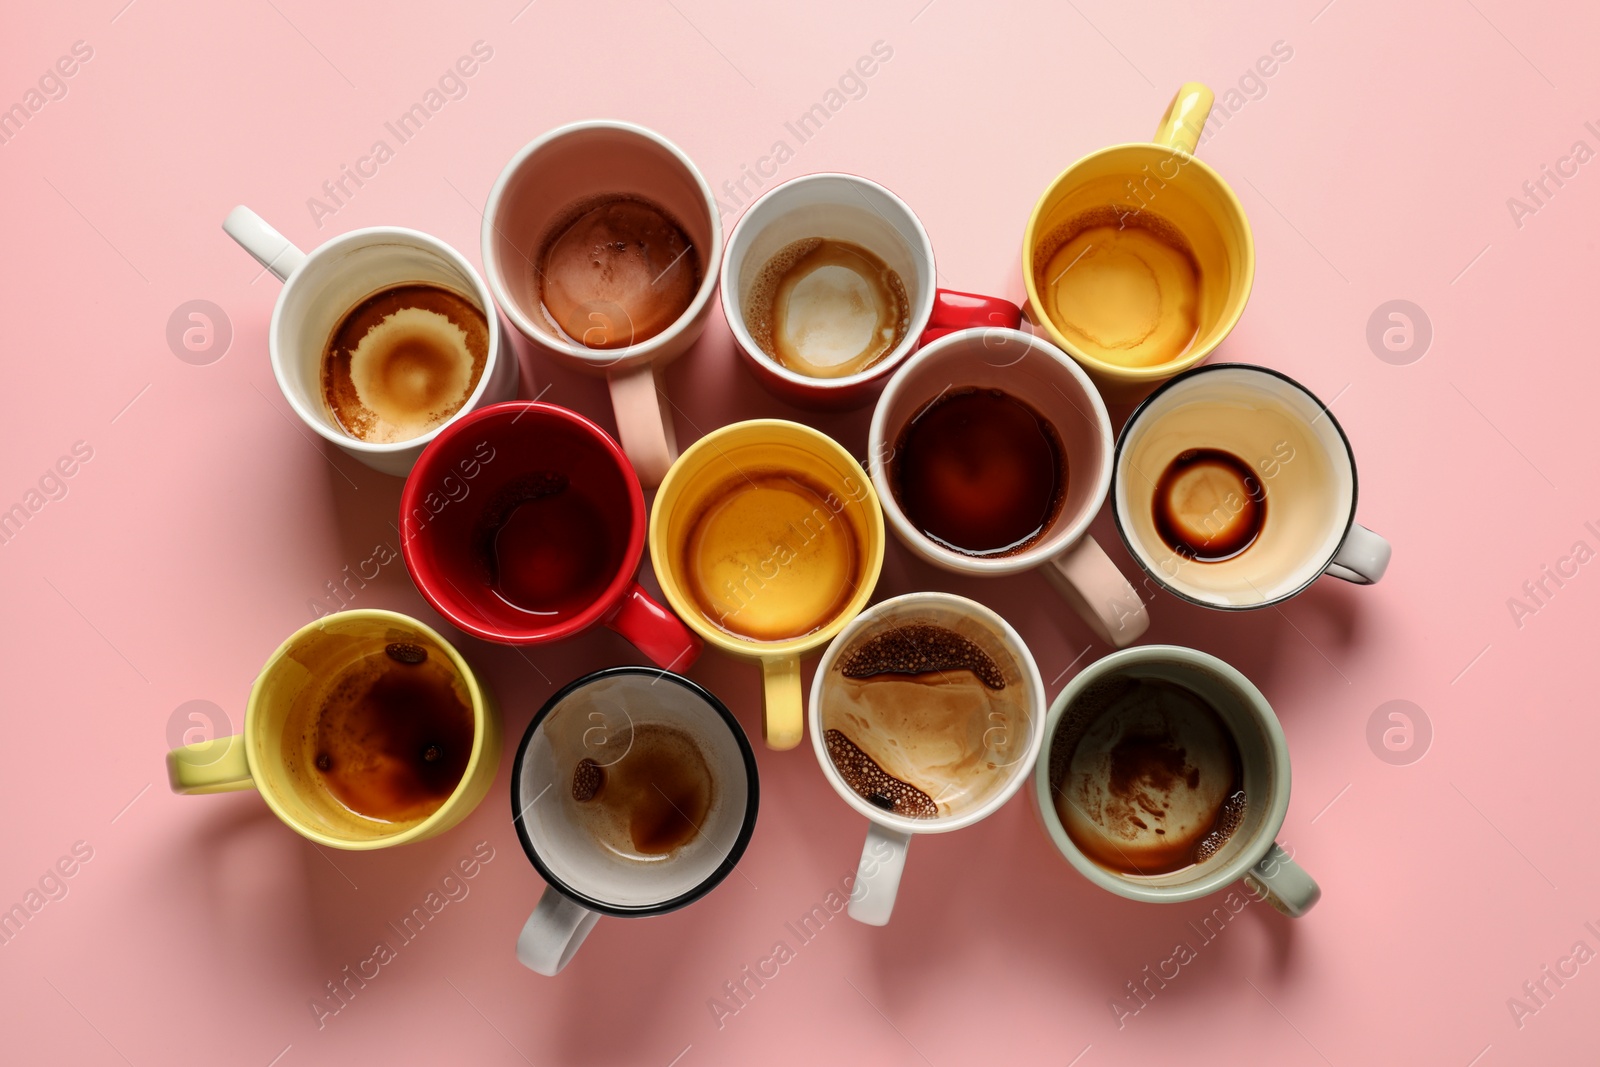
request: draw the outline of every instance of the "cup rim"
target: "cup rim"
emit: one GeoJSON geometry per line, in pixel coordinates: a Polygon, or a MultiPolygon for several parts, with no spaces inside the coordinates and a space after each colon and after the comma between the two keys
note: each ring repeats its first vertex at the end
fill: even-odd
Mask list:
{"type": "Polygon", "coordinates": [[[881,574],[886,536],[882,505],[870,476],[840,443],[825,433],[803,423],[771,418],[746,420],[722,426],[696,441],[677,458],[658,487],[650,512],[648,536],[652,566],[667,602],[681,621],[710,644],[730,653],[763,661],[802,655],[831,640],[865,610],[881,574]],[[862,501],[868,512],[869,536],[875,527],[876,541],[866,546],[867,563],[856,595],[827,624],[810,633],[780,641],[765,642],[738,636],[711,625],[683,591],[676,567],[666,555],[663,502],[674,482],[683,478],[693,456],[708,449],[722,452],[718,444],[733,433],[751,433],[774,428],[800,432],[820,451],[831,454],[850,472],[859,474],[867,494],[862,501]]]}
{"type": "Polygon", "coordinates": [[[1005,575],[1030,570],[1062,554],[1083,539],[1104,504],[1113,483],[1113,429],[1105,402],[1085,370],[1050,340],[1023,331],[994,327],[973,327],[939,337],[907,358],[887,383],[874,408],[869,433],[871,475],[888,521],[904,545],[948,571],[977,575],[1005,575]],[[1035,545],[1013,555],[997,557],[967,556],[938,544],[915,529],[895,497],[884,458],[892,447],[887,435],[889,411],[918,367],[941,356],[946,350],[971,341],[974,335],[990,336],[997,333],[1019,341],[1057,365],[1076,382],[1090,404],[1095,423],[1100,427],[1103,449],[1095,476],[1096,487],[1084,509],[1065,526],[1066,534],[1056,532],[1035,545]]]}
{"type": "MultiPolygon", "coordinates": [[[[410,516],[421,501],[423,479],[431,473],[445,445],[432,443],[424,449],[404,483],[400,504],[400,536],[402,557],[414,585],[430,605],[458,629],[481,639],[509,645],[540,644],[565,638],[599,622],[631,589],[643,553],[646,525],[642,486],[620,446],[601,427],[575,411],[548,402],[515,400],[482,407],[449,426],[450,435],[436,439],[436,443],[453,440],[481,422],[500,421],[511,415],[513,424],[528,413],[566,423],[588,433],[621,471],[629,496],[629,532],[621,566],[601,594],[587,608],[558,623],[543,628],[512,631],[494,627],[458,611],[436,589],[435,565],[431,552],[425,552],[411,526],[410,516]]],[[[464,601],[471,599],[458,591],[464,601]]]]}
{"type": "Polygon", "coordinates": [[[1216,170],[1195,154],[1151,141],[1133,141],[1107,146],[1084,155],[1064,169],[1048,183],[1031,210],[1024,232],[1021,253],[1024,290],[1029,305],[1038,311],[1036,319],[1051,341],[1088,369],[1113,381],[1137,384],[1155,383],[1183,372],[1204,361],[1230,335],[1242,317],[1253,291],[1255,252],[1253,233],[1242,205],[1233,189],[1216,170]],[[1128,367],[1110,363],[1083,352],[1069,341],[1045,312],[1033,278],[1032,255],[1044,201],[1075,171],[1100,157],[1134,148],[1168,150],[1186,157],[1186,166],[1196,166],[1215,183],[1232,210],[1243,223],[1243,293],[1237,308],[1212,343],[1198,347],[1166,363],[1141,367],[1128,367]]]}
{"type": "Polygon", "coordinates": [[[699,168],[675,143],[648,127],[621,120],[590,119],[563,124],[540,135],[520,148],[502,169],[489,193],[480,230],[481,253],[488,286],[499,306],[519,332],[533,342],[600,369],[651,361],[688,329],[702,313],[718,283],[724,246],[721,217],[712,189],[699,168]],[[500,210],[513,177],[536,153],[560,139],[593,130],[619,130],[649,141],[671,154],[690,176],[700,192],[709,221],[712,245],[700,284],[691,303],[680,316],[659,333],[643,341],[617,349],[593,349],[573,343],[535,324],[511,295],[494,248],[500,210]]]}
{"type": "Polygon", "coordinates": [[[488,388],[501,355],[501,332],[495,299],[480,273],[454,247],[426,232],[396,225],[360,228],[332,237],[306,254],[304,262],[282,283],[269,324],[269,361],[281,393],[299,419],[322,438],[350,452],[374,455],[387,455],[425,447],[445,429],[474,410],[488,388]],[[471,280],[474,296],[481,305],[487,324],[488,338],[485,362],[476,387],[455,413],[436,427],[415,437],[393,442],[367,442],[325,423],[303,403],[288,381],[280,340],[283,330],[283,315],[289,293],[302,281],[312,261],[345,247],[385,236],[403,238],[405,243],[422,246],[449,262],[471,280]]]}
{"type": "Polygon", "coordinates": [[[719,885],[738,864],[752,837],[759,807],[759,775],[754,751],[741,725],[721,700],[701,685],[684,676],[668,670],[634,665],[622,665],[599,669],[567,683],[541,706],[526,728],[514,758],[510,778],[510,797],[514,827],[527,858],[547,885],[590,911],[623,918],[662,915],[695,902],[719,885]],[[739,749],[743,762],[748,786],[744,813],[738,837],[721,862],[706,878],[682,894],[656,904],[630,906],[613,904],[585,893],[555,875],[538,852],[525,825],[525,807],[519,803],[522,771],[528,749],[538,728],[565,698],[593,683],[609,678],[632,675],[650,676],[679,685],[712,708],[728,728],[739,749]]]}
{"type": "Polygon", "coordinates": [[[790,384],[820,393],[849,390],[888,376],[900,366],[917,350],[918,342],[932,315],[938,289],[936,264],[932,242],[923,223],[905,200],[880,183],[860,175],[843,171],[827,171],[795,176],[766,191],[745,207],[729,235],[729,250],[736,245],[753,212],[771,198],[796,186],[827,179],[840,179],[872,188],[899,206],[911,223],[922,254],[926,257],[932,283],[913,315],[898,353],[892,352],[876,363],[854,374],[835,378],[815,378],[786,368],[762,350],[750,335],[744,321],[736,279],[730,278],[732,256],[724,255],[720,270],[720,298],[725,319],[737,347],[765,371],[790,384]]]}
{"type": "Polygon", "coordinates": [[[1164,382],[1136,406],[1125,421],[1116,441],[1113,455],[1114,467],[1111,498],[1113,522],[1128,553],[1145,573],[1167,592],[1189,603],[1219,611],[1248,611],[1279,604],[1300,594],[1322,577],[1336,558],[1355,523],[1359,499],[1359,477],[1353,449],[1346,433],[1329,406],[1323,403],[1309,388],[1283,372],[1268,367],[1241,362],[1225,362],[1192,368],[1164,382]],[[1225,604],[1192,596],[1169,584],[1159,570],[1148,565],[1125,525],[1119,493],[1122,477],[1124,447],[1132,429],[1155,401],[1169,390],[1194,377],[1214,372],[1228,370],[1254,372],[1276,378],[1298,390],[1316,404],[1336,431],[1343,446],[1351,477],[1351,501],[1340,538],[1326,558],[1303,582],[1272,598],[1246,604],[1225,604]]]}
{"type": "Polygon", "coordinates": [[[851,808],[875,824],[906,835],[944,833],[967,827],[988,817],[1013,798],[1030,778],[1029,768],[1036,764],[1046,732],[1047,708],[1043,680],[1031,651],[1017,630],[996,612],[980,602],[950,592],[924,590],[904,594],[882,601],[860,613],[833,639],[816,666],[808,696],[806,724],[814,754],[829,785],[851,808]],[[1028,749],[1016,762],[1017,772],[988,800],[968,812],[940,819],[915,819],[885,811],[868,803],[842,780],[827,753],[822,722],[822,693],[830,669],[850,639],[869,623],[900,608],[927,603],[940,604],[979,618],[1002,634],[1020,654],[1019,659],[1033,706],[1028,749]]]}
{"type": "Polygon", "coordinates": [[[1045,735],[1033,771],[1033,800],[1046,834],[1059,853],[1084,877],[1102,888],[1126,898],[1151,903],[1177,903],[1210,895],[1243,878],[1271,849],[1286,817],[1291,791],[1291,764],[1287,742],[1280,720],[1260,689],[1235,667],[1214,655],[1185,646],[1156,644],[1121,649],[1094,661],[1072,678],[1052,702],[1045,718],[1045,735]],[[1273,780],[1266,817],[1257,840],[1231,860],[1193,882],[1178,886],[1141,885],[1101,867],[1082,853],[1071,840],[1054,809],[1049,778],[1049,752],[1066,707],[1091,682],[1128,664],[1177,661],[1218,674],[1244,696],[1251,715],[1266,734],[1273,780]]]}
{"type": "Polygon", "coordinates": [[[260,670],[250,692],[242,728],[247,765],[261,797],[278,818],[296,832],[317,843],[348,851],[364,851],[396,846],[434,835],[442,822],[455,819],[456,811],[477,775],[491,741],[486,734],[495,727],[488,716],[488,696],[470,665],[455,646],[427,624],[403,613],[379,608],[354,608],[322,616],[299,627],[279,644],[260,670]],[[359,840],[337,837],[302,823],[287,810],[274,791],[259,787],[265,779],[251,724],[261,704],[264,678],[308,635],[321,631],[330,619],[368,618],[395,623],[429,638],[447,654],[471,699],[475,734],[469,760],[455,789],[428,818],[394,834],[359,840]]]}

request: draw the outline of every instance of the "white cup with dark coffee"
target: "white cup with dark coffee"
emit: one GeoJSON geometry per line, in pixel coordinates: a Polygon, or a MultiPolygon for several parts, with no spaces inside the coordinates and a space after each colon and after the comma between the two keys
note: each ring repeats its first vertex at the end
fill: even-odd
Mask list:
{"type": "Polygon", "coordinates": [[[983,605],[953,594],[921,591],[884,601],[858,616],[830,643],[814,675],[809,704],[810,736],[825,777],[842,798],[869,821],[867,837],[851,892],[849,914],[858,921],[877,926],[889,922],[913,835],[961,830],[993,814],[1022,787],[1033,767],[1043,738],[1045,698],[1042,680],[1033,657],[1013,627],[983,605]]]}
{"type": "Polygon", "coordinates": [[[1272,369],[1244,364],[1213,364],[1182,373],[1156,390],[1130,415],[1117,441],[1111,498],[1117,527],[1132,556],[1159,586],[1189,602],[1225,610],[1254,609],[1292,598],[1325,574],[1363,585],[1376,583],[1386,571],[1393,550],[1383,537],[1356,522],[1358,480],[1351,444],[1331,411],[1303,385],[1272,369]]]}
{"type": "Polygon", "coordinates": [[[222,228],[284,284],[271,317],[268,349],[274,374],[292,410],[312,430],[371,468],[405,477],[422,451],[446,424],[477,408],[516,397],[519,367],[509,348],[502,355],[499,319],[487,285],[466,259],[448,245],[423,232],[397,227],[364,228],[334,238],[306,254],[252,211],[240,205],[229,214],[222,228]]]}
{"type": "Polygon", "coordinates": [[[1321,897],[1318,885],[1275,840],[1288,810],[1291,777],[1288,747],[1280,724],[1268,701],[1242,673],[1214,656],[1185,647],[1154,645],[1121,650],[1096,661],[1071,680],[1052,705],[1045,721],[1045,741],[1034,768],[1032,798],[1046,833],[1067,861],[1094,884],[1130,899],[1160,903],[1188,901],[1222,891],[1242,879],[1254,896],[1292,917],[1302,917],[1321,897]]]}
{"type": "Polygon", "coordinates": [[[734,717],[716,697],[686,677],[655,669],[623,665],[587,675],[562,688],[534,715],[516,755],[510,783],[514,825],[528,858],[547,885],[517,941],[517,958],[530,969],[551,977],[565,968],[602,915],[648,918],[691,904],[720,884],[739,862],[754,830],[759,798],[757,768],[750,744],[734,717]]]}

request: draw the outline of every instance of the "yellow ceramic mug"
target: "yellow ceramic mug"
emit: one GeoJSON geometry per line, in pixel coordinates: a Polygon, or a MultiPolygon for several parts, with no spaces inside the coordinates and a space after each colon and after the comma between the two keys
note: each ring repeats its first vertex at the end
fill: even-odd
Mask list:
{"type": "Polygon", "coordinates": [[[649,540],[653,566],[665,596],[682,620],[716,648],[762,662],[765,686],[764,739],[772,749],[793,749],[804,736],[800,656],[827,643],[866,606],[878,579],[884,552],[884,520],[872,483],[858,463],[833,439],[807,426],[780,420],[756,420],[731,424],[702,438],[680,456],[662,481],[651,514],[649,540]]]}
{"type": "Polygon", "coordinates": [[[1062,172],[1044,192],[1027,222],[1022,254],[1028,318],[1088,371],[1108,401],[1136,400],[1157,384],[1204,360],[1230,332],[1244,311],[1253,280],[1254,252],[1251,230],[1238,199],[1219,175],[1193,155],[1213,102],[1211,89],[1189,82],[1176,93],[1151,142],[1116,145],[1087,155],[1062,172]]]}
{"type": "Polygon", "coordinates": [[[498,768],[503,732],[496,702],[464,658],[436,632],[417,620],[392,611],[369,609],[330,614],[304,626],[285,641],[265,664],[250,693],[242,733],[171,750],[166,761],[172,790],[191,795],[258,788],[271,810],[293,829],[316,843],[342,849],[363,850],[387,847],[438,835],[463,820],[486,795],[498,768]],[[406,664],[429,658],[445,669],[438,674],[472,710],[471,750],[457,786],[429,815],[404,821],[379,821],[359,814],[337,800],[319,775],[308,766],[303,741],[329,691],[359,663],[390,653],[406,664]]]}

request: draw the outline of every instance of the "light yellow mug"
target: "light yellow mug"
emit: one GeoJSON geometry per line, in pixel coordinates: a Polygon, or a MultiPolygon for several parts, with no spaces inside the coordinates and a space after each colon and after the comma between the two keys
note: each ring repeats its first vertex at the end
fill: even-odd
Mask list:
{"type": "Polygon", "coordinates": [[[827,435],[804,425],[782,420],[754,420],[731,424],[703,437],[677,459],[660,485],[651,513],[649,541],[653,566],[665,597],[683,621],[715,648],[761,662],[765,689],[763,736],[770,749],[791,749],[801,742],[805,723],[799,657],[829,642],[864,608],[876,585],[884,555],[884,518],[870,479],[851,455],[827,435]]]}
{"type": "Polygon", "coordinates": [[[1109,402],[1137,400],[1159,383],[1205,360],[1231,331],[1243,313],[1252,286],[1255,256],[1250,226],[1235,194],[1216,172],[1193,155],[1214,99],[1208,87],[1192,82],[1180,87],[1150,142],[1115,145],[1087,155],[1063,171],[1044,192],[1031,213],[1023,238],[1022,262],[1028,319],[1086,369],[1109,402]]]}
{"type": "Polygon", "coordinates": [[[289,637],[267,661],[251,690],[242,733],[173,749],[167,756],[168,777],[174,793],[199,794],[258,789],[271,810],[294,830],[318,844],[349,850],[380,849],[434,836],[460,823],[485,796],[497,772],[502,744],[502,727],[497,703],[462,655],[430,627],[405,615],[386,610],[366,609],[333,613],[308,624],[289,637]],[[412,663],[417,657],[434,658],[448,669],[445,675],[472,712],[471,750],[457,786],[429,815],[390,823],[362,816],[340,802],[307,763],[302,741],[308,724],[314,724],[322,699],[357,664],[392,647],[412,663]]]}

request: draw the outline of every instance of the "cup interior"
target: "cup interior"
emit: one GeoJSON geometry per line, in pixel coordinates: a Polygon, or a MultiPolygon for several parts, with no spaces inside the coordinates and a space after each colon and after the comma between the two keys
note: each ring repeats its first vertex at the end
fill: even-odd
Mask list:
{"type": "Polygon", "coordinates": [[[1248,298],[1254,271],[1253,245],[1249,225],[1234,194],[1215,171],[1192,155],[1157,144],[1138,143],[1111,147],[1087,156],[1062,173],[1045,192],[1028,226],[1024,243],[1023,274],[1030,305],[1039,311],[1050,338],[1092,369],[1109,370],[1127,377],[1156,381],[1203,360],[1232,329],[1248,298]],[[1074,344],[1050,315],[1043,295],[1050,279],[1041,278],[1055,252],[1089,224],[1126,226],[1149,221],[1152,216],[1176,229],[1186,240],[1200,274],[1196,335],[1183,353],[1159,365],[1130,367],[1106,361],[1074,344]]]}
{"type": "MultiPolygon", "coordinates": [[[[579,358],[610,365],[627,353],[657,346],[698,314],[716,287],[721,250],[721,231],[708,186],[694,165],[674,145],[648,130],[622,123],[581,123],[555,131],[532,143],[508,164],[492,193],[485,213],[484,262],[489,281],[502,306],[522,332],[546,345],[579,358]],[[538,264],[542,250],[585,204],[613,195],[644,199],[664,210],[684,230],[699,258],[702,278],[692,303],[668,329],[626,349],[592,350],[559,332],[543,309],[538,264]]],[[[612,315],[622,311],[610,305],[596,313],[612,315]]]]}
{"type": "Polygon", "coordinates": [[[1035,780],[1039,810],[1052,840],[1076,869],[1107,889],[1136,899],[1177,901],[1204,895],[1241,878],[1265,852],[1283,823],[1289,796],[1288,754],[1281,727],[1264,697],[1244,676],[1220,660],[1186,649],[1163,646],[1144,646],[1112,654],[1080,672],[1055,700],[1047,717],[1045,742],[1038,761],[1035,780]],[[1106,680],[1120,678],[1163,680],[1196,693],[1218,713],[1238,744],[1246,803],[1243,819],[1226,843],[1206,861],[1166,874],[1145,876],[1106,868],[1080,851],[1068,834],[1056,809],[1057,794],[1052,767],[1070,757],[1072,712],[1085,693],[1106,680]]]}
{"type": "Polygon", "coordinates": [[[323,393],[322,362],[329,340],[347,313],[368,297],[396,285],[426,283],[456,292],[483,312],[489,328],[488,355],[478,385],[459,410],[470,411],[489,386],[499,347],[499,320],[487,288],[468,263],[449,247],[423,233],[395,228],[359,230],[331,240],[311,253],[283,288],[272,322],[274,368],[283,392],[298,414],[327,438],[360,451],[390,451],[413,448],[432,439],[442,427],[404,441],[380,443],[362,441],[347,434],[334,419],[323,393]]]}
{"type": "Polygon", "coordinates": [[[484,696],[458,652],[428,627],[394,613],[357,611],[329,615],[301,629],[284,643],[257,679],[247,713],[246,738],[254,783],[275,812],[296,829],[347,848],[371,848],[423,835],[447,810],[459,808],[464,794],[479,788],[477,767],[486,757],[498,755],[498,744],[485,736],[484,696]],[[449,664],[459,691],[474,710],[475,730],[472,753],[457,790],[428,817],[407,822],[386,822],[370,819],[349,809],[335,797],[314,767],[317,720],[325,701],[347,672],[396,641],[420,646],[433,661],[449,664]]]}
{"type": "Polygon", "coordinates": [[[973,329],[942,337],[911,357],[891,379],[875,410],[870,433],[872,476],[887,516],[901,536],[948,568],[973,573],[1007,573],[1027,569],[1060,552],[1081,537],[1107,496],[1112,472],[1112,428],[1104,403],[1084,372],[1054,345],[1016,330],[973,329]],[[1036,544],[1011,556],[978,557],[962,554],[931,540],[914,526],[901,507],[895,486],[894,457],[908,425],[935,400],[969,389],[998,389],[1027,404],[1055,428],[1062,447],[1066,494],[1052,528],[1036,544]]]}
{"type": "Polygon", "coordinates": [[[455,625],[479,637],[509,643],[530,643],[563,637],[598,621],[631,585],[643,550],[646,516],[640,484],[616,443],[600,428],[570,410],[539,402],[510,402],[481,409],[451,425],[423,453],[406,482],[401,501],[402,551],[414,582],[430,603],[455,625]],[[582,524],[581,554],[551,552],[548,567],[594,575],[586,599],[561,610],[529,611],[497,593],[492,569],[495,537],[511,509],[530,499],[530,485],[541,493],[558,484],[560,494],[571,497],[564,521],[582,524]]]}
{"type": "MultiPolygon", "coordinates": [[[[907,833],[943,832],[966,826],[985,817],[1015,794],[1034,767],[1043,736],[1045,701],[1042,680],[1030,651],[1013,628],[988,608],[962,597],[944,593],[913,593],[887,600],[862,613],[829,646],[814,675],[808,708],[813,749],[829,782],[846,802],[871,820],[907,833]],[[877,678],[895,692],[880,691],[870,708],[851,698],[843,667],[853,652],[893,631],[929,625],[959,635],[982,651],[998,670],[1005,688],[980,693],[976,672],[953,669],[926,672],[914,682],[888,674],[877,678]],[[907,816],[869,800],[846,778],[829,747],[838,732],[886,774],[917,789],[937,804],[937,814],[907,816]]],[[[847,763],[856,756],[850,749],[840,749],[847,763]]]]}
{"type": "Polygon", "coordinates": [[[723,301],[726,320],[740,346],[779,376],[822,389],[837,389],[886,374],[916,346],[933,310],[936,288],[932,245],[919,219],[899,197],[872,181],[847,174],[817,174],[794,179],[768,192],[748,208],[732,231],[723,267],[723,301]],[[900,344],[876,363],[856,374],[837,378],[815,378],[792,371],[763,352],[750,333],[746,313],[749,297],[763,270],[779,251],[798,240],[825,238],[853,243],[872,251],[900,276],[912,311],[910,325],[900,344]]]}
{"type": "Polygon", "coordinates": [[[651,554],[656,575],[671,606],[689,626],[712,643],[754,655],[800,652],[824,643],[864,607],[876,585],[883,553],[883,519],[877,496],[865,471],[837,444],[815,429],[782,420],[757,420],[733,424],[699,441],[679,458],[658,490],[651,516],[651,554]],[[745,561],[736,587],[723,590],[722,601],[740,611],[782,596],[784,585],[808,543],[840,522],[854,542],[856,589],[829,620],[804,635],[778,640],[761,640],[736,633],[720,624],[717,609],[696,598],[688,556],[698,522],[741,481],[768,476],[798,479],[826,498],[804,519],[770,540],[756,534],[746,541],[727,541],[727,555],[745,561]]]}
{"type": "MultiPolygon", "coordinates": [[[[1176,594],[1194,602],[1218,608],[1253,608],[1292,596],[1318,577],[1333,559],[1354,518],[1357,486],[1353,457],[1341,427],[1319,400],[1292,379],[1264,368],[1227,364],[1201,368],[1175,379],[1153,395],[1129,419],[1118,442],[1114,490],[1114,512],[1120,532],[1131,553],[1150,575],[1176,594]],[[1264,520],[1256,540],[1239,554],[1220,562],[1203,562],[1167,543],[1157,530],[1155,496],[1161,476],[1176,457],[1192,449],[1218,449],[1232,454],[1252,469],[1265,496],[1264,520]]],[[[1241,502],[1225,497],[1207,523],[1220,529],[1241,502]]]]}
{"type": "Polygon", "coordinates": [[[532,721],[515,761],[511,791],[515,826],[530,859],[547,882],[593,909],[613,914],[660,912],[688,903],[717,885],[741,858],[753,830],[758,800],[757,772],[752,750],[732,715],[705,690],[679,676],[650,668],[613,668],[574,682],[551,699],[532,721]],[[693,837],[675,851],[648,860],[616,848],[583,806],[575,797],[574,778],[583,760],[599,766],[608,785],[626,773],[627,761],[647,758],[642,751],[650,725],[668,726],[691,739],[709,770],[712,784],[710,804],[693,837]]]}

